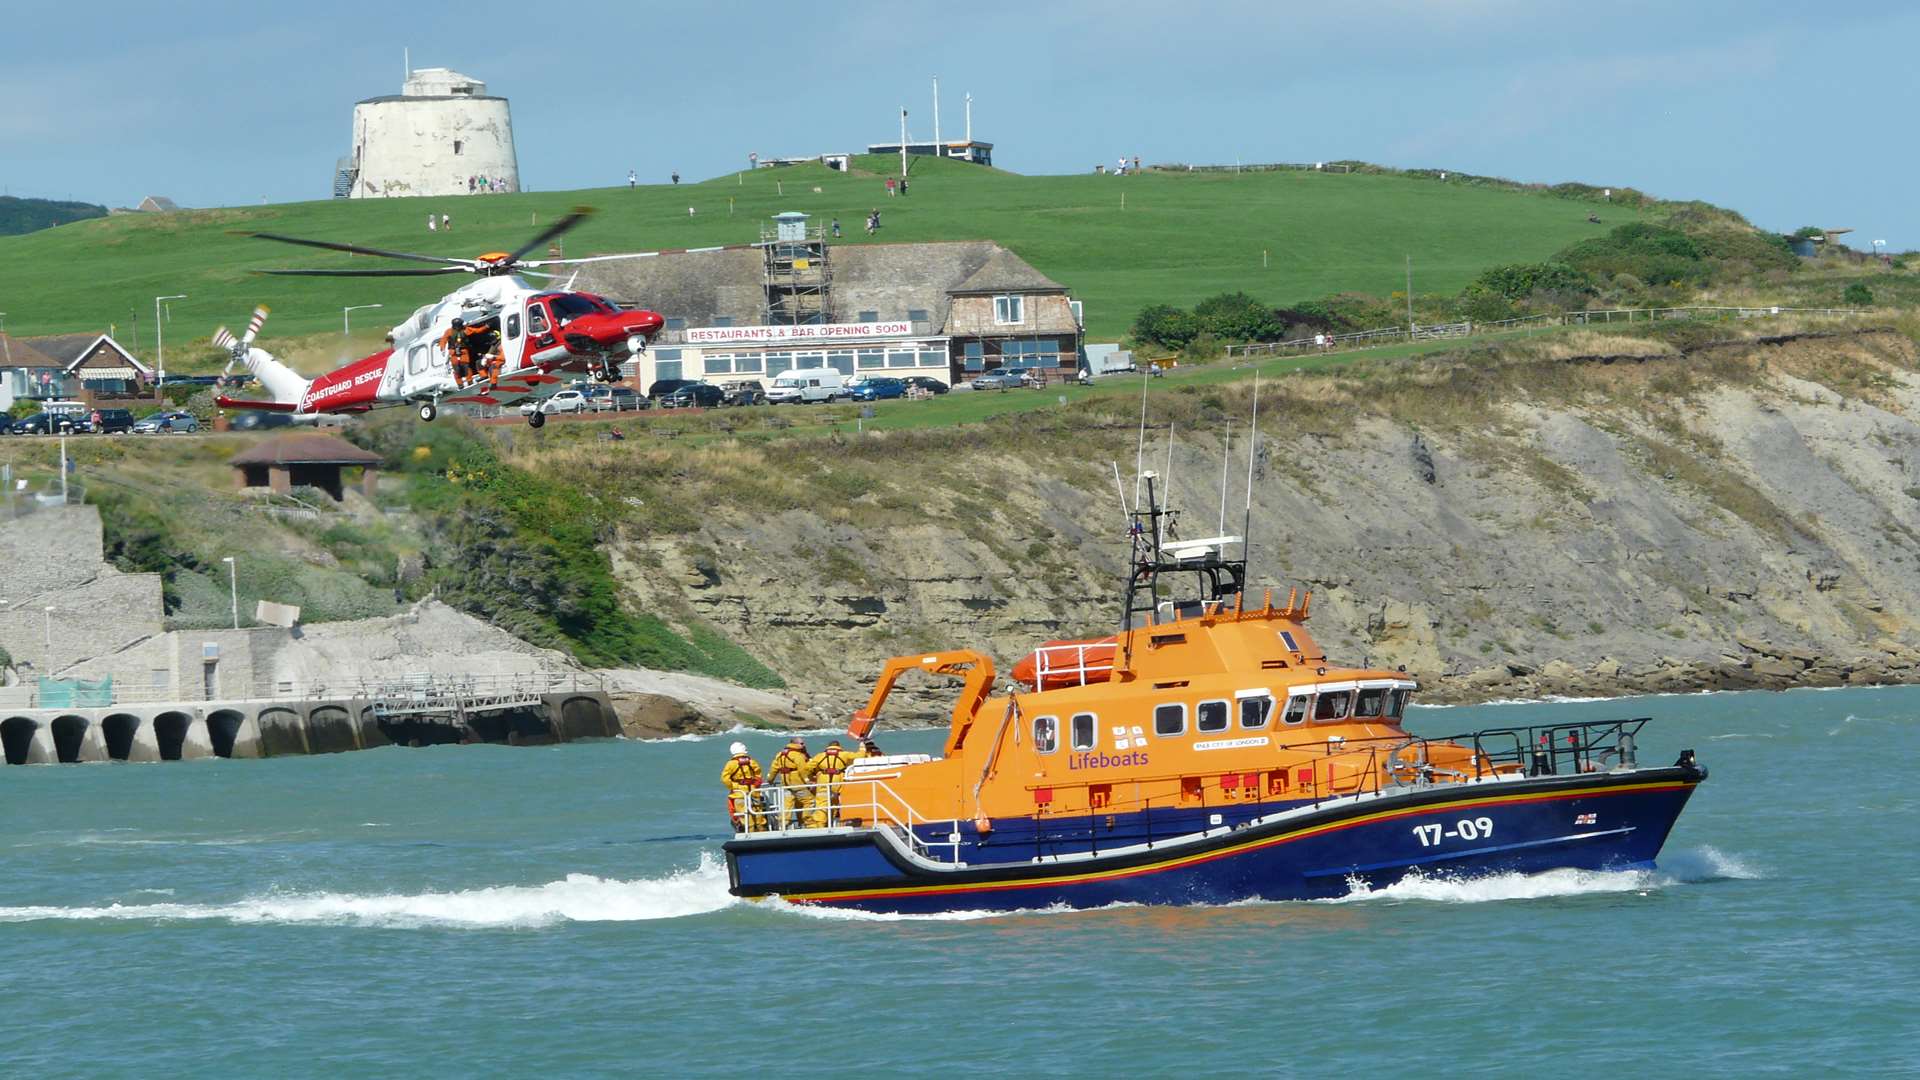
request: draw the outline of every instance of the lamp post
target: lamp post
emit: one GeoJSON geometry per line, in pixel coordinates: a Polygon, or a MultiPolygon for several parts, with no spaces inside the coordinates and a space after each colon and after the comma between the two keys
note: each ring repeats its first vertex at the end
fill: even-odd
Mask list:
{"type": "Polygon", "coordinates": [[[187,298],[185,293],[165,296],[157,296],[154,301],[155,311],[156,357],[157,381],[161,384],[165,383],[164,352],[162,334],[162,327],[161,304],[165,301],[187,298]]]}
{"type": "Polygon", "coordinates": [[[343,335],[350,335],[350,313],[354,310],[370,309],[384,307],[381,303],[347,306],[343,308],[343,335]]]}
{"type": "Polygon", "coordinates": [[[237,601],[237,565],[234,557],[230,556],[221,559],[229,566],[230,576],[230,597],[233,627],[236,631],[239,627],[237,601]]]}
{"type": "Polygon", "coordinates": [[[46,676],[50,678],[53,672],[53,649],[51,631],[51,618],[56,608],[49,605],[44,608],[45,622],[46,676]]]}

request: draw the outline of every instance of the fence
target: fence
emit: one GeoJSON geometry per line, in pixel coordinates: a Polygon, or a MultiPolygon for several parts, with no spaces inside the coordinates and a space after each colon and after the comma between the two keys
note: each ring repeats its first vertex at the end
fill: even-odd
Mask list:
{"type": "Polygon", "coordinates": [[[1384,328],[1337,335],[1321,335],[1278,342],[1227,346],[1228,358],[1285,355],[1364,348],[1398,342],[1461,337],[1543,327],[1647,323],[1680,319],[1721,321],[1791,315],[1842,317],[1865,314],[1864,309],[1844,308],[1734,307],[1688,307],[1607,309],[1540,315],[1481,323],[1468,322],[1384,328]]]}
{"type": "MultiPolygon", "coordinates": [[[[201,687],[150,686],[130,685],[121,680],[109,680],[104,688],[89,682],[88,707],[148,704],[203,700],[301,700],[357,698],[390,704],[392,711],[437,711],[457,703],[502,699],[533,699],[543,694],[610,690],[604,675],[581,671],[541,671],[484,675],[451,675],[420,673],[375,678],[258,680],[237,686],[223,678],[210,699],[201,687]]],[[[71,689],[28,684],[0,689],[7,704],[22,708],[57,707],[67,704],[71,689]]]]}

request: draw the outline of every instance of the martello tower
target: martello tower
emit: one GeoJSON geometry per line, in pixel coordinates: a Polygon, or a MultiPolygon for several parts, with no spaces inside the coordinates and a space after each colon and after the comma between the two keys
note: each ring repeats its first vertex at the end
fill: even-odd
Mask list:
{"type": "Polygon", "coordinates": [[[410,69],[401,94],[358,101],[353,112],[353,139],[350,154],[338,161],[333,196],[358,198],[461,194],[520,190],[517,161],[507,98],[487,95],[485,83],[447,68],[410,69]]]}

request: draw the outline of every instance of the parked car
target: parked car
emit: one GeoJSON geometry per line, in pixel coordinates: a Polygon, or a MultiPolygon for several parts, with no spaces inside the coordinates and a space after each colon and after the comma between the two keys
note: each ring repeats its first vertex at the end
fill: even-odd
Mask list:
{"type": "Polygon", "coordinates": [[[648,401],[631,388],[623,385],[611,385],[601,384],[583,389],[589,407],[596,411],[635,411],[648,407],[648,401]]]}
{"type": "Polygon", "coordinates": [[[230,419],[230,430],[241,431],[265,430],[289,426],[295,422],[289,413],[263,410],[247,410],[238,413],[230,419]]]}
{"type": "Polygon", "coordinates": [[[67,413],[38,412],[17,422],[13,429],[13,434],[28,435],[44,435],[73,433],[84,425],[75,423],[79,418],[67,413]]]}
{"type": "Polygon", "coordinates": [[[0,435],[14,434],[15,422],[11,416],[5,413],[0,413],[0,435]]]}
{"type": "Polygon", "coordinates": [[[137,421],[131,428],[131,432],[137,434],[182,433],[193,433],[199,430],[198,420],[190,413],[175,411],[153,413],[137,421]]]}
{"type": "Polygon", "coordinates": [[[130,410],[122,408],[105,408],[97,410],[98,424],[90,423],[90,428],[97,433],[108,434],[127,434],[136,422],[130,410]]]}
{"type": "Polygon", "coordinates": [[[882,376],[869,377],[850,387],[848,393],[852,399],[860,401],[871,401],[902,398],[906,395],[906,384],[901,378],[882,376]]]}
{"type": "Polygon", "coordinates": [[[682,379],[661,379],[656,381],[648,388],[647,397],[656,403],[660,403],[663,398],[684,386],[692,384],[700,380],[682,379]]]}
{"type": "Polygon", "coordinates": [[[951,387],[939,380],[928,376],[909,376],[901,380],[910,390],[918,390],[937,395],[948,393],[951,387]]]}
{"type": "Polygon", "coordinates": [[[764,404],[769,400],[764,386],[759,380],[746,380],[727,384],[724,388],[724,402],[729,405],[742,406],[764,404]]]}
{"type": "Polygon", "coordinates": [[[724,403],[725,395],[721,387],[703,382],[691,382],[673,391],[660,400],[661,407],[668,408],[704,407],[715,407],[724,403]]]}
{"type": "Polygon", "coordinates": [[[1010,371],[1003,368],[987,372],[973,379],[970,384],[974,390],[998,389],[1003,390],[1023,387],[1027,381],[1021,371],[1010,371]]]}
{"type": "Polygon", "coordinates": [[[581,389],[566,389],[558,392],[540,404],[539,410],[542,414],[551,415],[563,413],[577,413],[591,409],[590,400],[581,389]]]}
{"type": "Polygon", "coordinates": [[[775,378],[766,398],[772,404],[830,402],[846,396],[848,388],[845,376],[836,369],[831,368],[792,369],[775,378]]]}

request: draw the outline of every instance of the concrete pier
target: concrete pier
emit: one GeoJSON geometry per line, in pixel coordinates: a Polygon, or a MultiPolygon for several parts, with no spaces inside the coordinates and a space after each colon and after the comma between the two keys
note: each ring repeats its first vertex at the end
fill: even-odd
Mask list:
{"type": "Polygon", "coordinates": [[[385,698],[273,699],[126,704],[80,708],[0,708],[0,747],[7,765],[126,761],[139,762],[189,760],[208,757],[251,758],[342,752],[395,744],[410,745],[468,742],[536,744],[618,735],[620,725],[608,696],[602,691],[570,690],[485,702],[424,701],[411,706],[385,698]]]}

